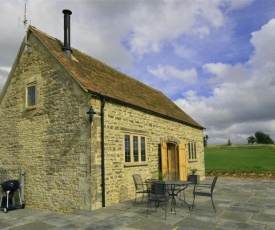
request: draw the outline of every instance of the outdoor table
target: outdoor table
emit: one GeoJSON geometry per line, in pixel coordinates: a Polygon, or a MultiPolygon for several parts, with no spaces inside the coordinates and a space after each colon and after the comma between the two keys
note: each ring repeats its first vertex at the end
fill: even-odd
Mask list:
{"type": "Polygon", "coordinates": [[[171,197],[171,213],[173,209],[175,213],[176,201],[176,197],[181,201],[187,205],[190,211],[190,206],[185,200],[185,195],[183,200],[178,195],[178,194],[186,189],[190,184],[194,184],[195,183],[190,181],[174,180],[167,180],[165,181],[164,181],[167,188],[168,194],[169,192],[169,197],[171,197]]]}

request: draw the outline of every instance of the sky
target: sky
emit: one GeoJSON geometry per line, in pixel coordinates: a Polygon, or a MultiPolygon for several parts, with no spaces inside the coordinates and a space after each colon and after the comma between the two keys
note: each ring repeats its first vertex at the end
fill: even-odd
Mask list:
{"type": "Polygon", "coordinates": [[[72,11],[71,20],[71,46],[90,55],[162,92],[205,128],[204,135],[209,135],[208,144],[227,144],[229,139],[234,144],[246,144],[248,137],[259,131],[266,133],[275,141],[275,7],[275,0],[120,0],[0,0],[0,92],[5,83],[25,34],[24,21],[26,15],[27,23],[52,36],[63,41],[64,33],[63,9],[68,9],[72,11]]]}

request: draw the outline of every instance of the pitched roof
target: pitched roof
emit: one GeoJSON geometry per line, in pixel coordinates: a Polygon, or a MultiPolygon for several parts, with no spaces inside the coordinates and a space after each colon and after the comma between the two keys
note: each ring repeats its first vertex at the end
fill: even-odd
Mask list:
{"type": "Polygon", "coordinates": [[[145,84],[131,77],[130,77],[98,60],[85,54],[77,49],[71,48],[73,52],[73,56],[71,60],[66,56],[62,50],[63,42],[44,33],[32,26],[29,26],[29,33],[32,32],[47,48],[67,70],[84,89],[93,93],[100,95],[149,111],[197,128],[202,129],[204,128],[183,111],[160,91],[152,88],[145,84]]]}

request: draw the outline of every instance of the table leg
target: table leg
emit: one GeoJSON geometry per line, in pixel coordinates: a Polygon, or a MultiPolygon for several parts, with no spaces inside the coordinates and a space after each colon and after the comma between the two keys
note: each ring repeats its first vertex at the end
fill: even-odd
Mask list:
{"type": "Polygon", "coordinates": [[[185,187],[184,187],[176,193],[177,198],[188,206],[188,207],[190,211],[190,205],[186,202],[185,197],[185,193],[184,195],[184,199],[182,199],[179,197],[179,193],[185,190],[188,186],[187,184],[185,187]]]}
{"type": "Polygon", "coordinates": [[[175,209],[176,205],[176,201],[175,197],[178,195],[175,193],[175,186],[171,185],[170,190],[169,188],[170,192],[169,193],[169,197],[171,197],[171,212],[174,212],[176,215],[176,211],[175,209]]]}

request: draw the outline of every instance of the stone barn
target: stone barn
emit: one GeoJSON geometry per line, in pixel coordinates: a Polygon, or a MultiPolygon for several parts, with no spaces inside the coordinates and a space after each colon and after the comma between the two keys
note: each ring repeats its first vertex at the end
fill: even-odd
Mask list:
{"type": "Polygon", "coordinates": [[[26,206],[64,212],[82,209],[92,210],[135,198],[135,192],[132,174],[140,173],[143,179],[156,178],[161,171],[165,178],[186,180],[190,168],[197,168],[201,179],[205,177],[203,135],[203,127],[183,111],[162,93],[133,78],[70,46],[70,10],[63,10],[65,30],[63,42],[42,32],[33,26],[29,26],[0,97],[0,170],[7,170],[9,178],[17,177],[20,169],[25,169],[25,200],[26,206]]]}

